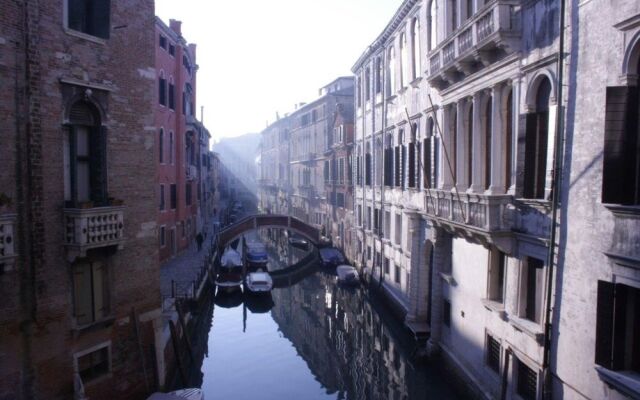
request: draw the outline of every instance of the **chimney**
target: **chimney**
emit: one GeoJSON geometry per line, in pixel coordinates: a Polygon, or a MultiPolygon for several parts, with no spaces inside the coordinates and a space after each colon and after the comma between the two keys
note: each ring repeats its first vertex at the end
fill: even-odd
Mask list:
{"type": "Polygon", "coordinates": [[[177,35],[181,37],[182,36],[181,31],[181,26],[182,22],[174,19],[170,19],[170,29],[174,31],[177,35]]]}

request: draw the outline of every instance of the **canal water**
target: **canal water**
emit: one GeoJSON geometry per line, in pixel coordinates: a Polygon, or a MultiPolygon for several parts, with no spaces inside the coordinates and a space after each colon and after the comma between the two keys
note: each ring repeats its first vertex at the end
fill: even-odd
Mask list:
{"type": "MultiPolygon", "coordinates": [[[[417,345],[401,323],[386,310],[383,302],[364,287],[346,288],[338,285],[334,272],[317,267],[310,270],[307,276],[288,287],[273,289],[271,301],[258,302],[246,300],[246,296],[214,304],[209,311],[212,315],[210,326],[204,347],[206,351],[198,377],[207,400],[218,399],[455,399],[464,398],[463,393],[456,392],[456,386],[437,365],[432,365],[427,361],[416,361],[414,356],[417,345]]],[[[288,248],[288,244],[275,245],[275,241],[262,240],[270,246],[271,260],[269,270],[281,268],[301,257],[300,250],[288,248]]],[[[257,240],[254,235],[248,240],[257,240]]]]}

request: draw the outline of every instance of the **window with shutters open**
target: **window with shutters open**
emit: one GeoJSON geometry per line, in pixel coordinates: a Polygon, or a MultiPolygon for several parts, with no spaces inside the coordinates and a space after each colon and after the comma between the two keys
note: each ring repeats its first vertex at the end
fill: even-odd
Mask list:
{"type": "Polygon", "coordinates": [[[640,105],[638,87],[628,87],[608,87],[606,94],[603,168],[602,203],[629,205],[640,205],[640,105]]]}
{"type": "Polygon", "coordinates": [[[110,35],[110,0],[67,0],[66,3],[67,8],[66,13],[66,28],[104,39],[108,39],[110,35]]]}
{"type": "Polygon", "coordinates": [[[540,84],[537,91],[536,104],[536,111],[526,115],[525,149],[524,168],[523,197],[529,199],[545,199],[545,186],[547,162],[548,131],[549,119],[549,102],[551,95],[551,84],[548,79],[544,79],[540,84]]]}
{"type": "Polygon", "coordinates": [[[108,299],[108,287],[107,270],[105,264],[101,261],[94,261],[79,262],[73,266],[74,309],[74,315],[78,326],[88,325],[105,318],[109,314],[108,299]]]}
{"type": "Polygon", "coordinates": [[[640,289],[623,284],[603,281],[598,281],[596,333],[595,363],[607,369],[615,371],[633,371],[640,374],[640,289]]]}
{"type": "Polygon", "coordinates": [[[94,106],[84,101],[74,103],[69,112],[69,122],[65,134],[64,158],[65,170],[65,200],[68,207],[77,207],[83,204],[90,204],[94,206],[106,205],[108,197],[106,183],[107,178],[106,163],[106,127],[101,126],[97,111],[94,106]]]}

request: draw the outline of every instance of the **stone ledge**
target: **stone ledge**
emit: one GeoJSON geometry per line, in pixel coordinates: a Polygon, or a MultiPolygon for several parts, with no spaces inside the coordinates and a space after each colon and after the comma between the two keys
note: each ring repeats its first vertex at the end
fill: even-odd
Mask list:
{"type": "Polygon", "coordinates": [[[613,371],[597,365],[595,368],[601,380],[614,389],[627,396],[634,399],[640,399],[640,374],[632,371],[613,371]]]}

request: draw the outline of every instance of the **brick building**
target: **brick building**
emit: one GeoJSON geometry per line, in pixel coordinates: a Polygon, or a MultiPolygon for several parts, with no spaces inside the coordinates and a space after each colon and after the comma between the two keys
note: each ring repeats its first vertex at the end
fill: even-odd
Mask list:
{"type": "Polygon", "coordinates": [[[90,399],[141,398],[155,387],[154,327],[160,316],[160,294],[156,224],[156,159],[153,108],[155,88],[154,1],[95,2],[90,9],[87,2],[26,0],[21,2],[2,1],[0,17],[0,85],[4,95],[0,101],[0,129],[3,133],[0,149],[0,289],[3,299],[0,309],[0,399],[57,399],[82,398],[82,392],[90,399]]]}
{"type": "Polygon", "coordinates": [[[196,62],[196,45],[187,43],[181,33],[181,21],[171,20],[168,27],[156,16],[155,23],[155,48],[157,83],[155,113],[158,183],[159,212],[158,216],[159,248],[160,261],[163,262],[179,253],[190,245],[198,232],[205,228],[203,223],[207,220],[201,210],[201,201],[203,194],[204,171],[207,167],[208,149],[210,135],[202,123],[196,119],[195,107],[196,101],[196,75],[198,68],[196,62]]]}

